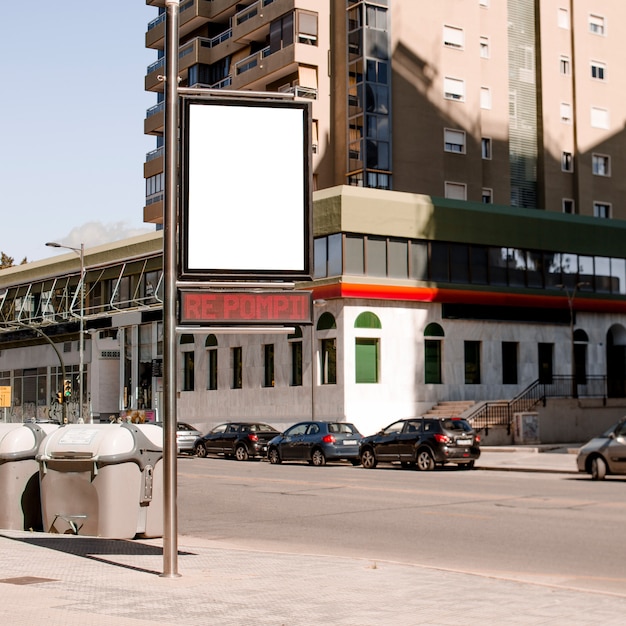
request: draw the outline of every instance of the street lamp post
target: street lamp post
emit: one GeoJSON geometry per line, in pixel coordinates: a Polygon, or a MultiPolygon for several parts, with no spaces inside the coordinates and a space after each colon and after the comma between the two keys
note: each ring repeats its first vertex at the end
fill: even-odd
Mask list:
{"type": "Polygon", "coordinates": [[[79,346],[79,422],[83,423],[83,401],[84,395],[83,391],[84,381],[84,306],[85,303],[84,296],[85,263],[84,260],[84,243],[81,243],[79,248],[60,244],[56,242],[48,242],[44,245],[50,247],[68,249],[78,254],[80,261],[80,306],[79,325],[80,329],[79,346]]]}

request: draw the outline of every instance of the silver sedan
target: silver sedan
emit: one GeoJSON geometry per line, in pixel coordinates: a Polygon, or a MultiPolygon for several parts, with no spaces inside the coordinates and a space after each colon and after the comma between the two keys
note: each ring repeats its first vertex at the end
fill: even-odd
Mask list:
{"type": "Polygon", "coordinates": [[[593,480],[603,480],[607,474],[626,474],[626,417],[602,434],[590,440],[579,451],[577,457],[578,471],[590,474],[593,480]]]}

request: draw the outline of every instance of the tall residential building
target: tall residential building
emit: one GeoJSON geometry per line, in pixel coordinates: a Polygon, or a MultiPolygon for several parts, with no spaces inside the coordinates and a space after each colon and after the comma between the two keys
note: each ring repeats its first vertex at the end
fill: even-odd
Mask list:
{"type": "MultiPolygon", "coordinates": [[[[434,4],[410,0],[188,0],[180,4],[179,74],[182,86],[294,93],[313,102],[313,157],[315,190],[346,184],[478,202],[606,218],[626,218],[620,199],[626,190],[625,161],[622,132],[626,121],[626,87],[617,74],[624,50],[623,26],[626,22],[626,4],[607,0],[442,0],[434,4]]],[[[164,0],[145,0],[160,12],[148,25],[146,46],[155,50],[158,59],[147,69],[146,89],[155,93],[157,104],[146,113],[145,132],[156,137],[155,151],[147,155],[144,171],[147,187],[144,222],[162,223],[162,177],[163,92],[165,13],[164,0]]],[[[245,142],[233,128],[233,141],[245,142]]]]}

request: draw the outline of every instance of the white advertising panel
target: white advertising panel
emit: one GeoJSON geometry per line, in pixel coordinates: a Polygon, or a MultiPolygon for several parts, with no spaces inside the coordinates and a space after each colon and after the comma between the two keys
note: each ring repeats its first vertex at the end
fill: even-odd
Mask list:
{"type": "Polygon", "coordinates": [[[303,279],[311,276],[311,264],[310,107],[309,103],[240,99],[189,99],[183,102],[183,160],[181,278],[268,278],[303,279]]]}

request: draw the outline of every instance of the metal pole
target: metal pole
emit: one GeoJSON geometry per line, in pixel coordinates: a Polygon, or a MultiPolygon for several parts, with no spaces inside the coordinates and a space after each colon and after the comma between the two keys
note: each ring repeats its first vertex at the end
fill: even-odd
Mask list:
{"type": "Polygon", "coordinates": [[[83,415],[84,383],[83,379],[84,375],[84,307],[85,303],[84,298],[84,285],[85,273],[84,250],[84,243],[80,243],[80,264],[81,268],[80,277],[80,299],[81,303],[80,316],[80,328],[79,351],[79,423],[83,422],[83,415]]]}
{"type": "Polygon", "coordinates": [[[164,190],[164,209],[163,220],[164,230],[163,247],[164,297],[163,306],[164,340],[163,352],[164,438],[164,502],[163,577],[178,577],[177,518],[177,501],[176,390],[176,250],[178,178],[177,156],[178,152],[178,46],[179,0],[166,0],[165,45],[165,77],[164,190]]]}

